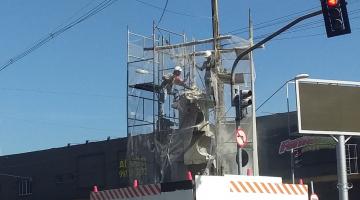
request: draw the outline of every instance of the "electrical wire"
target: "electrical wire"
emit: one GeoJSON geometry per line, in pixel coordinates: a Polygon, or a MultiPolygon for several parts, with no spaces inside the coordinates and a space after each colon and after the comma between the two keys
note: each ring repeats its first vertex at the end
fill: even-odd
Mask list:
{"type": "Polygon", "coordinates": [[[161,17],[160,17],[158,22],[157,25],[161,25],[160,24],[162,20],[164,15],[167,8],[168,2],[168,0],[166,0],[166,2],[164,8],[162,12],[161,17]]]}
{"type": "Polygon", "coordinates": [[[72,20],[79,14],[82,12],[97,0],[91,0],[79,9],[71,16],[69,17],[62,23],[54,29],[52,30],[55,31],[66,24],[67,23],[68,23],[72,20]]]}
{"type": "Polygon", "coordinates": [[[2,71],[11,65],[23,58],[31,53],[44,45],[51,40],[57,37],[66,31],[72,28],[78,24],[84,21],[110,6],[118,0],[104,0],[96,6],[81,16],[74,20],[68,24],[60,28],[55,31],[50,33],[45,37],[37,42],[32,46],[21,53],[11,58],[6,62],[2,65],[0,67],[0,72],[2,71]]]}
{"type": "MultiPolygon", "coordinates": [[[[282,23],[288,22],[293,20],[295,18],[288,18],[295,15],[296,15],[313,10],[319,7],[317,6],[312,8],[311,8],[300,11],[299,12],[291,13],[287,15],[269,20],[267,21],[261,22],[254,25],[254,30],[258,30],[281,24],[282,23]],[[263,25],[264,26],[262,26],[259,25],[263,25]],[[284,19],[286,20],[281,20],[284,19]],[[282,21],[279,21],[280,20],[282,21]]],[[[224,34],[226,34],[238,35],[247,32],[248,27],[242,27],[244,28],[239,28],[228,32],[224,34]]],[[[360,3],[360,0],[356,1],[354,1],[348,4],[354,5],[352,4],[360,3]]],[[[357,10],[352,10],[359,12],[360,9],[355,9],[357,10]]],[[[350,15],[350,12],[349,13],[350,15]]]]}
{"type": "MultiPolygon", "coordinates": [[[[296,32],[308,30],[318,28],[323,27],[323,24],[319,24],[321,25],[318,25],[310,27],[304,27],[300,29],[289,31],[282,33],[282,35],[295,33],[296,32]]],[[[294,39],[303,38],[307,36],[311,37],[321,35],[327,35],[323,33],[318,33],[320,34],[316,34],[304,35],[291,37],[283,38],[277,38],[273,39],[274,41],[278,40],[282,40],[294,38],[294,39]]],[[[272,33],[268,33],[254,38],[254,40],[260,40],[264,38],[265,38],[271,34],[272,33]]],[[[360,19],[360,16],[356,16],[351,19],[351,21],[355,21],[360,19]]],[[[351,30],[358,30],[358,27],[356,27],[351,30]]]]}
{"type": "MultiPolygon", "coordinates": [[[[289,34],[301,31],[305,31],[318,28],[323,27],[323,20],[321,19],[317,20],[316,20],[301,24],[294,26],[292,29],[285,32],[280,35],[282,35],[289,34]]],[[[350,19],[351,22],[358,20],[360,17],[360,16],[354,14],[360,13],[360,9],[355,9],[351,11],[349,11],[349,16],[353,16],[350,19]]],[[[254,40],[258,41],[265,38],[273,33],[274,32],[267,32],[269,33],[262,34],[258,36],[254,37],[254,40]]],[[[223,46],[231,45],[236,44],[240,42],[230,42],[228,43],[222,44],[222,46],[223,46]]],[[[320,35],[325,35],[321,33],[322,34],[315,34],[305,35],[305,37],[307,36],[312,37],[320,35]]],[[[304,34],[303,36],[295,36],[294,39],[300,38],[304,38],[304,34]]],[[[283,39],[276,38],[271,41],[281,40],[285,40],[283,39]]],[[[291,39],[291,37],[287,38],[285,39],[291,39]]],[[[356,29],[355,27],[354,31],[356,29]]],[[[296,18],[292,19],[293,20],[296,18]]]]}
{"type": "MultiPolygon", "coordinates": [[[[290,37],[285,37],[272,39],[275,41],[288,40],[295,39],[308,38],[318,36],[323,36],[327,34],[324,33],[320,33],[318,34],[314,34],[302,35],[290,37]]],[[[353,32],[358,32],[360,29],[360,27],[355,27],[357,28],[353,28],[352,31],[353,32]]]]}
{"type": "Polygon", "coordinates": [[[190,14],[183,12],[176,11],[167,9],[163,9],[163,8],[147,2],[140,0],[136,0],[134,1],[138,1],[137,2],[150,7],[160,10],[165,10],[165,12],[178,15],[189,17],[195,18],[210,19],[211,19],[211,17],[203,16],[198,16],[190,14]]]}
{"type": "MultiPolygon", "coordinates": [[[[259,29],[265,28],[271,26],[281,23],[282,23],[293,20],[292,19],[286,19],[292,16],[296,15],[313,10],[318,7],[311,7],[313,8],[305,9],[305,10],[293,13],[291,13],[287,15],[280,17],[276,18],[266,21],[261,22],[254,25],[254,27],[261,26],[259,25],[263,25],[265,26],[257,27],[259,28],[254,28],[254,30],[259,29]],[[269,25],[265,25],[264,24],[266,24],[280,20],[285,18],[286,20],[285,21],[283,20],[280,22],[273,23],[269,25]]],[[[244,28],[239,28],[228,32],[224,34],[239,34],[238,32],[240,31],[247,32],[248,27],[242,27],[244,28]]]]}
{"type": "Polygon", "coordinates": [[[47,95],[58,95],[65,96],[63,95],[75,96],[79,96],[96,97],[113,99],[117,99],[121,97],[121,96],[112,95],[98,94],[90,94],[71,92],[63,92],[44,90],[31,89],[15,88],[8,88],[0,87],[0,90],[4,91],[13,92],[25,92],[38,94],[47,95]]]}

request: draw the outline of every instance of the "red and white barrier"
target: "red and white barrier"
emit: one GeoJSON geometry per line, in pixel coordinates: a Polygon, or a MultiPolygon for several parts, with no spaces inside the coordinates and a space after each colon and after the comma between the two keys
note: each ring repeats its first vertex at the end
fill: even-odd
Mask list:
{"type": "Polygon", "coordinates": [[[218,199],[235,200],[241,199],[252,200],[308,200],[308,189],[307,185],[293,184],[283,184],[281,178],[277,177],[246,176],[239,176],[230,175],[221,177],[203,176],[198,176],[195,178],[196,186],[196,200],[214,200],[218,199]]]}
{"type": "Polygon", "coordinates": [[[151,184],[147,185],[140,185],[136,188],[132,187],[122,188],[118,189],[106,190],[95,192],[91,192],[90,199],[91,200],[115,200],[126,199],[143,197],[150,196],[158,195],[161,193],[160,184],[151,184]]]}

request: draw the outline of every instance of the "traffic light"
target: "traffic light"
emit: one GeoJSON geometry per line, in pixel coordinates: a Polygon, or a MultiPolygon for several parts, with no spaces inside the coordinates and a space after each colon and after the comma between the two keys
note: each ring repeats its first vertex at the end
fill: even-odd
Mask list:
{"type": "Polygon", "coordinates": [[[326,29],[327,35],[327,37],[332,37],[345,34],[351,33],[351,30],[346,6],[347,2],[344,0],[321,0],[322,10],[326,29]]]}
{"type": "Polygon", "coordinates": [[[251,105],[252,105],[252,98],[251,100],[252,95],[252,91],[250,90],[240,90],[240,92],[236,94],[233,100],[233,104],[236,108],[236,118],[239,119],[243,119],[244,117],[244,112],[247,107],[251,105]]]}

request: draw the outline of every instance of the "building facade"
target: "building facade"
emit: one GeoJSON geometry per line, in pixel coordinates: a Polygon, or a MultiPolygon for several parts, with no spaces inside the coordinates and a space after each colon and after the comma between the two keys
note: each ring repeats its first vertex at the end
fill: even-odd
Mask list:
{"type": "Polygon", "coordinates": [[[115,139],[98,142],[89,142],[84,144],[46,150],[0,157],[0,200],[82,200],[89,199],[89,193],[95,184],[100,189],[107,189],[123,187],[128,184],[127,174],[126,151],[127,141],[125,137],[121,139],[115,139]]]}
{"type": "MultiPolygon", "coordinates": [[[[334,139],[329,136],[303,135],[298,134],[297,127],[297,117],[295,112],[288,113],[281,113],[257,118],[257,126],[259,145],[259,157],[260,175],[267,176],[277,176],[282,177],[287,182],[292,182],[292,168],[294,171],[295,179],[297,183],[301,177],[305,183],[310,185],[310,181],[314,181],[314,189],[320,199],[333,200],[338,200],[337,180],[336,143],[334,139]],[[293,148],[293,154],[290,153],[293,148]]],[[[360,199],[360,177],[358,173],[358,168],[359,162],[357,158],[358,152],[357,145],[360,144],[360,138],[352,137],[347,143],[346,148],[347,160],[347,166],[349,187],[353,187],[349,191],[349,199],[360,199]]]]}
{"type": "MultiPolygon", "coordinates": [[[[0,200],[88,200],[90,191],[96,186],[101,190],[118,188],[128,186],[134,177],[142,177],[143,182],[151,182],[150,178],[155,171],[153,163],[147,161],[152,161],[151,154],[147,155],[143,153],[143,157],[128,159],[128,145],[127,137],[96,142],[89,142],[79,145],[69,145],[64,147],[0,157],[0,200]]],[[[301,177],[307,185],[313,180],[315,191],[321,199],[332,200],[338,199],[336,168],[336,142],[331,137],[305,136],[297,134],[296,113],[281,113],[272,115],[257,117],[259,164],[260,176],[274,176],[283,177],[284,182],[291,182],[292,168],[297,182],[301,177]],[[290,149],[294,150],[292,155],[290,149]]],[[[352,187],[349,191],[350,199],[360,199],[360,178],[357,167],[359,163],[357,159],[358,152],[356,148],[360,141],[355,137],[348,141],[347,150],[348,177],[352,187]]],[[[141,135],[130,144],[140,146],[141,152],[150,152],[152,147],[147,143],[149,135],[141,135]]]]}

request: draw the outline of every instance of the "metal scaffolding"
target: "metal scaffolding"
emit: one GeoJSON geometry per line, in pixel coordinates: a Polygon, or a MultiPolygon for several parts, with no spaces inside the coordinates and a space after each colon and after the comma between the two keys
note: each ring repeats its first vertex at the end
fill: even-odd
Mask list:
{"type": "MultiPolygon", "coordinates": [[[[127,122],[129,181],[136,179],[140,180],[144,183],[183,180],[187,171],[191,171],[195,174],[236,174],[236,145],[234,133],[234,113],[229,111],[219,115],[216,108],[220,107],[224,110],[229,110],[231,101],[228,97],[230,92],[230,71],[233,61],[239,53],[250,46],[250,42],[235,36],[217,36],[218,47],[217,54],[220,60],[216,63],[222,67],[215,66],[207,68],[203,66],[211,66],[212,60],[215,54],[213,47],[214,39],[188,40],[185,34],[175,32],[153,25],[152,36],[145,36],[128,31],[127,58],[127,122]],[[181,68],[181,78],[177,81],[171,81],[170,87],[165,87],[164,81],[174,77],[174,67],[181,68]],[[224,85],[222,97],[222,105],[218,104],[218,85],[224,85]]],[[[243,150],[248,161],[244,163],[245,169],[254,167],[253,160],[253,147],[254,113],[250,105],[242,122],[244,130],[248,133],[249,145],[243,150]]],[[[251,68],[252,62],[248,57],[239,62],[240,67],[237,72],[237,88],[253,90],[253,72],[251,68]]]]}

